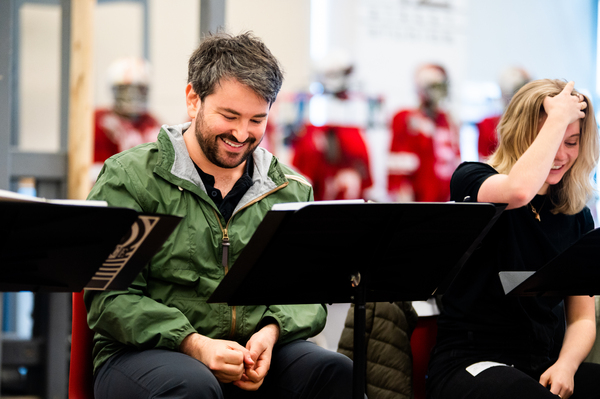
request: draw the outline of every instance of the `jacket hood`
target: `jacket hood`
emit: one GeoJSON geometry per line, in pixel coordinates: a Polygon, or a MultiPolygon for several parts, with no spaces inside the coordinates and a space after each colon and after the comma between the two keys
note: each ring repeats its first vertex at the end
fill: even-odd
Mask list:
{"type": "MultiPolygon", "coordinates": [[[[200,177],[188,152],[184,141],[183,134],[190,126],[191,122],[177,125],[162,125],[158,140],[158,146],[162,154],[161,161],[158,166],[164,169],[177,178],[191,183],[206,193],[206,189],[200,177]]],[[[241,199],[236,210],[252,200],[269,192],[288,181],[279,167],[273,155],[262,147],[257,147],[252,155],[254,161],[253,184],[241,199]]]]}

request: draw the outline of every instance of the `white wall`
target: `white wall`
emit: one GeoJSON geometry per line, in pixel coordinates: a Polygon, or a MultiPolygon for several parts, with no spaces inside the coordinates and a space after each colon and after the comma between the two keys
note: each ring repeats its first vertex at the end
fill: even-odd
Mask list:
{"type": "Polygon", "coordinates": [[[143,57],[143,39],[142,35],[143,17],[143,8],[141,4],[125,2],[120,3],[114,2],[107,3],[98,3],[95,8],[94,17],[94,49],[93,53],[94,59],[94,104],[98,107],[109,107],[112,103],[112,96],[106,74],[108,68],[112,62],[122,57],[130,56],[143,57]]]}
{"type": "MultiPolygon", "coordinates": [[[[152,82],[149,94],[149,109],[161,123],[176,124],[187,120],[184,92],[187,80],[187,60],[199,42],[199,21],[200,13],[199,0],[149,0],[149,57],[152,67],[152,82]]],[[[139,3],[115,2],[97,4],[95,15],[95,45],[94,52],[95,64],[95,103],[97,107],[108,106],[112,103],[110,88],[106,80],[106,71],[112,61],[123,56],[143,56],[143,8],[139,3]]]]}
{"type": "Polygon", "coordinates": [[[188,121],[185,102],[185,89],[187,82],[187,63],[190,56],[199,44],[200,38],[199,32],[200,6],[200,0],[150,0],[150,56],[154,71],[154,84],[150,94],[150,105],[157,115],[162,124],[177,124],[188,121]]]}
{"type": "Polygon", "coordinates": [[[503,68],[512,65],[521,65],[536,78],[562,78],[576,81],[577,87],[592,89],[594,85],[596,69],[595,50],[596,1],[542,0],[530,0],[526,1],[514,0],[470,0],[468,9],[467,42],[467,69],[469,78],[473,80],[495,80],[503,68]]]}
{"type": "Polygon", "coordinates": [[[20,76],[17,83],[19,92],[19,113],[18,118],[20,127],[19,148],[23,151],[57,152],[59,148],[60,138],[60,48],[61,39],[60,34],[60,26],[61,16],[60,7],[52,5],[26,4],[20,8],[19,17],[21,28],[19,47],[20,76]]]}
{"type": "Polygon", "coordinates": [[[266,45],[281,63],[284,69],[285,77],[282,92],[293,92],[301,90],[306,90],[310,81],[309,36],[310,3],[306,0],[283,1],[275,0],[227,0],[225,21],[227,30],[232,34],[236,34],[250,30],[263,39],[266,45]]]}

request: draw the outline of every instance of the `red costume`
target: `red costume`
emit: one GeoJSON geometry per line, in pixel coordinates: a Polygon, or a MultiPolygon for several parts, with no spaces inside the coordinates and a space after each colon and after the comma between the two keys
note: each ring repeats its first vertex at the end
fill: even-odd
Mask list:
{"type": "Polygon", "coordinates": [[[315,200],[361,199],[365,197],[364,190],[372,185],[367,147],[360,132],[359,128],[328,125],[318,127],[310,124],[305,127],[304,134],[299,137],[295,143],[292,163],[299,171],[312,181],[315,200]]]}
{"type": "Polygon", "coordinates": [[[152,142],[156,140],[160,127],[159,123],[150,114],[145,113],[134,119],[126,118],[110,110],[103,109],[95,111],[94,164],[102,164],[106,159],[115,154],[143,143],[152,142]]]}
{"type": "Polygon", "coordinates": [[[496,128],[500,120],[500,116],[493,116],[484,119],[476,125],[479,131],[478,148],[479,158],[482,160],[486,159],[494,152],[496,148],[498,143],[497,138],[496,128]]]}
{"type": "Polygon", "coordinates": [[[448,201],[450,197],[449,184],[452,174],[460,162],[460,154],[457,131],[444,112],[438,112],[434,120],[427,117],[423,111],[417,110],[404,110],[395,115],[392,122],[392,139],[391,148],[388,160],[388,190],[393,200],[411,200],[421,202],[443,202],[448,201]],[[402,193],[412,193],[412,198],[400,198],[402,193]]]}

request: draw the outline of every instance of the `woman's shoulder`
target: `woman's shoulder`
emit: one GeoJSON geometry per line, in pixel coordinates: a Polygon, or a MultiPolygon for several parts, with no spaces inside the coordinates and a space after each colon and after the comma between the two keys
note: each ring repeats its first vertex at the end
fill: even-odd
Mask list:
{"type": "Polygon", "coordinates": [[[456,184],[460,182],[467,181],[477,181],[482,179],[484,180],[490,176],[498,173],[493,167],[488,164],[480,162],[464,162],[459,165],[453,174],[451,181],[451,184],[456,184]]]}
{"type": "Polygon", "coordinates": [[[476,200],[479,188],[483,182],[490,176],[498,173],[495,169],[486,163],[478,162],[462,162],[457,168],[452,176],[450,185],[451,189],[451,200],[456,201],[465,201],[468,196],[470,201],[474,201],[476,200]]]}
{"type": "Polygon", "coordinates": [[[475,173],[473,172],[490,173],[494,174],[498,173],[493,167],[486,163],[470,161],[466,161],[461,163],[457,168],[454,173],[475,173]]]}

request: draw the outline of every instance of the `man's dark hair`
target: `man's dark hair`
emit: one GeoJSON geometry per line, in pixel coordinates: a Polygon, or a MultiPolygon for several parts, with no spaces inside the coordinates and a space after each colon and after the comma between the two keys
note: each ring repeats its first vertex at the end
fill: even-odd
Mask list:
{"type": "Polygon", "coordinates": [[[274,102],[281,87],[283,79],[283,74],[280,64],[261,40],[250,32],[246,32],[237,36],[220,32],[206,37],[190,58],[188,66],[188,81],[202,101],[209,95],[213,93],[217,84],[223,79],[232,78],[249,87],[270,104],[274,102]]]}

